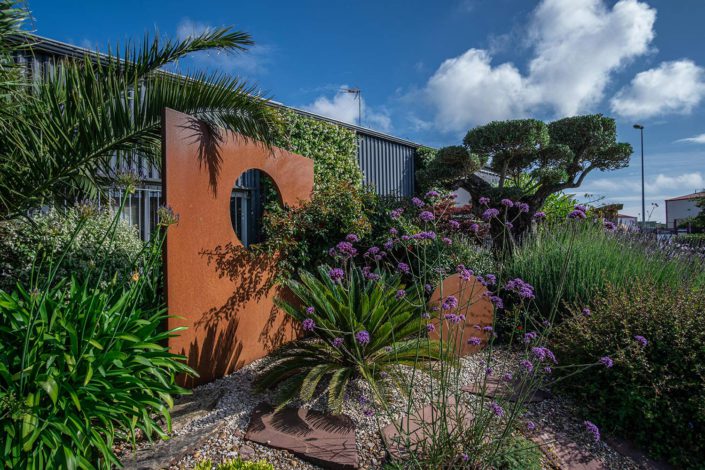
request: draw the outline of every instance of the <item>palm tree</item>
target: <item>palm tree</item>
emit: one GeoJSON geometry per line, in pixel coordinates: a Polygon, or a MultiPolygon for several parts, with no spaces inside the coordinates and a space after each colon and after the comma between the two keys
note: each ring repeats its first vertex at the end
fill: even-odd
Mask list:
{"type": "Polygon", "coordinates": [[[259,94],[257,88],[239,79],[216,73],[201,73],[179,76],[163,71],[165,67],[192,53],[203,51],[242,53],[253,43],[249,34],[227,28],[213,29],[180,41],[145,36],[141,46],[127,45],[122,52],[65,59],[55,65],[50,73],[33,77],[20,73],[13,64],[12,54],[32,41],[32,37],[20,29],[26,13],[11,0],[0,0],[0,102],[5,112],[0,111],[0,220],[19,216],[31,209],[76,194],[96,196],[115,175],[112,158],[124,163],[139,154],[153,164],[160,164],[162,111],[167,107],[194,115],[203,121],[201,132],[217,133],[220,127],[270,146],[279,131],[278,115],[259,94]]]}

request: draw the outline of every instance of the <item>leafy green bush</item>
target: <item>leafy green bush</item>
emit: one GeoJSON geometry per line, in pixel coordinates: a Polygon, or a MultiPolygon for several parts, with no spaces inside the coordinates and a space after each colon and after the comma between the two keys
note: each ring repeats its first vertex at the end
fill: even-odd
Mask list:
{"type": "Polygon", "coordinates": [[[402,364],[414,367],[441,357],[437,341],[419,341],[419,337],[425,337],[425,322],[418,312],[420,301],[413,292],[402,298],[400,292],[402,287],[399,276],[389,276],[382,274],[379,280],[367,279],[361,269],[352,266],[346,274],[341,270],[336,273],[345,277],[339,281],[333,280],[336,274],[325,267],[319,267],[317,276],[307,272],[300,272],[301,282],[291,281],[287,284],[297,299],[295,303],[279,299],[277,304],[291,316],[302,323],[303,329],[312,333],[314,339],[306,339],[284,346],[257,380],[259,388],[269,388],[282,383],[281,406],[298,397],[306,401],[312,398],[318,386],[323,383],[330,408],[337,411],[341,408],[348,383],[354,378],[362,377],[373,386],[380,379],[395,374],[395,366],[402,364]]]}
{"type": "Polygon", "coordinates": [[[274,470],[273,465],[263,460],[254,462],[250,461],[246,461],[239,458],[225,461],[216,465],[213,464],[212,460],[203,460],[199,462],[194,466],[194,470],[270,470],[274,470]]]}
{"type": "Polygon", "coordinates": [[[48,272],[47,266],[42,269],[39,265],[47,265],[58,259],[60,255],[64,256],[60,269],[56,274],[56,278],[61,279],[71,275],[82,276],[97,266],[104,266],[109,279],[116,273],[124,278],[129,276],[139,254],[144,246],[140,239],[136,228],[123,219],[118,220],[114,231],[111,226],[115,220],[115,214],[107,210],[99,210],[91,206],[81,205],[64,210],[52,209],[46,213],[36,215],[29,220],[19,219],[0,223],[0,289],[11,291],[17,282],[29,285],[33,273],[48,272]],[[83,224],[75,239],[72,238],[79,223],[83,224]],[[115,233],[110,241],[105,235],[110,231],[115,233]]]}
{"type": "Polygon", "coordinates": [[[593,301],[590,316],[578,312],[558,327],[553,338],[556,352],[563,365],[596,363],[606,350],[618,351],[611,357],[615,363],[612,368],[601,367],[588,374],[570,377],[563,381],[563,389],[573,395],[592,417],[605,428],[633,439],[658,458],[668,458],[677,468],[701,468],[705,458],[705,332],[702,325],[705,308],[705,291],[696,288],[663,286],[653,282],[643,282],[626,289],[608,288],[606,293],[593,301]],[[635,340],[635,336],[643,336],[647,342],[645,348],[635,340]]]}
{"type": "MultiPolygon", "coordinates": [[[[164,331],[165,311],[156,301],[143,298],[154,294],[153,280],[159,270],[164,234],[161,230],[136,261],[143,269],[124,282],[102,281],[107,276],[113,276],[104,268],[110,261],[103,259],[103,265],[87,266],[81,277],[57,278],[63,267],[64,253],[71,253],[84,228],[90,225],[90,217],[83,215],[60,253],[49,254],[45,267],[49,273],[34,277],[30,285],[18,284],[12,294],[0,290],[0,429],[5,439],[3,446],[5,465],[14,468],[107,468],[120,464],[113,451],[114,439],[135,439],[135,431],[139,429],[148,437],[166,435],[157,419],[161,414],[170,428],[169,408],[172,404],[171,395],[188,392],[174,383],[175,374],[194,372],[182,362],[183,357],[170,353],[164,344],[173,331],[164,331]]],[[[112,224],[104,234],[107,241],[104,249],[110,251],[116,242],[116,225],[112,224]]]]}
{"type": "Polygon", "coordinates": [[[280,114],[283,121],[283,131],[277,138],[275,144],[290,151],[304,156],[314,160],[314,178],[316,189],[340,182],[346,182],[359,188],[362,181],[362,174],[357,159],[357,144],[355,131],[327,122],[305,116],[290,110],[281,109],[280,114]]]}
{"type": "Polygon", "coordinates": [[[659,246],[657,242],[636,234],[632,235],[605,230],[601,222],[571,220],[560,224],[543,226],[534,234],[527,237],[522,245],[507,262],[504,267],[504,278],[522,278],[535,287],[535,302],[540,312],[547,316],[554,302],[561,302],[563,307],[586,306],[610,284],[618,288],[625,287],[651,279],[659,286],[677,287],[682,284],[690,284],[694,286],[705,286],[705,272],[701,261],[670,252],[667,247],[659,246]],[[562,294],[558,300],[558,292],[562,285],[562,294]],[[565,269],[565,281],[560,279],[565,269]]]}
{"type": "Polygon", "coordinates": [[[278,266],[281,272],[280,278],[285,279],[294,275],[300,269],[311,270],[326,262],[328,249],[349,233],[354,233],[363,238],[371,232],[371,224],[367,214],[370,207],[375,207],[376,195],[370,190],[358,187],[348,182],[338,181],[315,190],[310,202],[296,208],[281,208],[268,211],[264,220],[264,230],[267,242],[260,248],[271,254],[278,254],[278,266]]]}

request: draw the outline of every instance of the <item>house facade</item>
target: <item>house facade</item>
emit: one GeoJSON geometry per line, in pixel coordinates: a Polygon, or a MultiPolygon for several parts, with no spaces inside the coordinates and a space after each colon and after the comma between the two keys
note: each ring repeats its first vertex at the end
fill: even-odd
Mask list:
{"type": "Polygon", "coordinates": [[[666,221],[667,227],[671,229],[677,229],[679,224],[685,222],[686,219],[696,216],[700,210],[696,205],[699,200],[705,198],[705,191],[689,194],[665,200],[666,221]]]}

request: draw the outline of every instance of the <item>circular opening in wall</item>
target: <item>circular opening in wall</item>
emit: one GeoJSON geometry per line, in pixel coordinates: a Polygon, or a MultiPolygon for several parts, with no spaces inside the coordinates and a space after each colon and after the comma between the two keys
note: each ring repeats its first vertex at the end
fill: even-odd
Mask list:
{"type": "Polygon", "coordinates": [[[263,229],[263,221],[266,212],[282,205],[281,196],[272,178],[263,171],[256,169],[250,169],[242,173],[236,181],[231,192],[230,209],[231,223],[236,234],[241,243],[246,247],[265,241],[265,235],[263,229]]]}

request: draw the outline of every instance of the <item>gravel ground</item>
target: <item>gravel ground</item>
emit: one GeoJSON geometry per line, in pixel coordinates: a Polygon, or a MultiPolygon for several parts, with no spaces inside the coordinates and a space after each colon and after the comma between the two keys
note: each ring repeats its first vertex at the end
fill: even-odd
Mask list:
{"type": "MultiPolygon", "coordinates": [[[[272,393],[256,394],[252,388],[252,383],[258,371],[264,367],[266,359],[252,363],[231,375],[195,389],[193,394],[212,394],[216,391],[220,396],[213,410],[175,429],[174,436],[197,435],[199,430],[206,429],[213,424],[222,423],[218,433],[209,439],[200,449],[182,459],[174,468],[192,468],[197,461],[207,458],[217,462],[239,456],[252,460],[265,459],[277,469],[313,469],[320,468],[303,461],[288,452],[269,448],[243,439],[251,412],[257,404],[263,401],[274,402],[272,393]]],[[[576,415],[570,401],[557,397],[545,401],[529,405],[526,418],[534,421],[540,429],[551,430],[578,444],[596,457],[600,458],[612,469],[635,469],[640,467],[631,460],[619,454],[602,442],[594,443],[585,431],[582,419],[576,415]]],[[[361,468],[366,469],[380,468],[385,458],[385,450],[378,430],[391,422],[385,413],[371,413],[370,396],[367,385],[359,380],[350,387],[342,411],[353,420],[356,426],[357,444],[361,468]]],[[[486,369],[485,354],[480,353],[462,360],[459,381],[464,384],[472,382],[473,378],[486,369]]],[[[516,356],[501,349],[493,352],[493,374],[502,373],[518,361],[516,356]]],[[[414,390],[414,401],[420,405],[428,403],[423,390],[431,384],[429,376],[417,373],[414,390]]],[[[325,395],[315,402],[297,404],[319,410],[325,410],[325,395]]],[[[400,416],[405,404],[398,396],[392,403],[392,409],[400,416]]]]}

